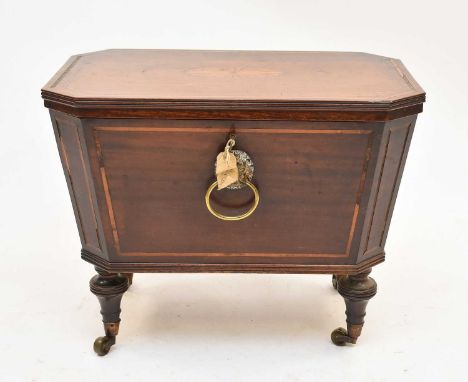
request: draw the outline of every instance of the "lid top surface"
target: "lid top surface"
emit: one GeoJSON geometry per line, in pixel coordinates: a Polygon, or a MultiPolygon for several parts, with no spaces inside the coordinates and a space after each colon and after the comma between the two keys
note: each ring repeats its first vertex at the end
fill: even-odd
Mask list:
{"type": "Polygon", "coordinates": [[[399,60],[365,53],[337,52],[234,51],[161,50],[106,50],[71,57],[56,75],[43,88],[45,99],[49,93],[81,100],[184,100],[204,101],[217,100],[234,101],[329,102],[384,103],[425,95],[423,91],[399,60]]]}

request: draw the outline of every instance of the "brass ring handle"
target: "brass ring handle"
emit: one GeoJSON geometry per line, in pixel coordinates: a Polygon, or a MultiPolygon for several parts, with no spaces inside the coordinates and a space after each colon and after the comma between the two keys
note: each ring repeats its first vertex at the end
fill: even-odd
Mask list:
{"type": "Polygon", "coordinates": [[[205,200],[208,211],[216,217],[222,220],[232,221],[236,221],[244,219],[250,216],[256,209],[259,203],[260,199],[258,189],[248,180],[244,183],[251,188],[254,194],[254,202],[248,211],[240,215],[236,216],[230,216],[224,215],[214,210],[211,205],[210,200],[210,196],[213,190],[214,190],[218,183],[217,181],[213,182],[208,189],[205,196],[205,200]]]}

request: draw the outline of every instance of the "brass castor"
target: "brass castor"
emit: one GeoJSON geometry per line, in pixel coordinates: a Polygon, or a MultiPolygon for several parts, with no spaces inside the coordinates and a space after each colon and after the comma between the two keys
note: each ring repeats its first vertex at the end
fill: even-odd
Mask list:
{"type": "Polygon", "coordinates": [[[99,356],[102,356],[107,355],[112,345],[114,345],[116,341],[114,336],[105,336],[101,337],[98,337],[95,341],[93,346],[94,350],[99,356]]]}
{"type": "Polygon", "coordinates": [[[338,346],[343,346],[347,344],[345,343],[353,343],[353,339],[352,338],[348,336],[347,330],[341,327],[336,329],[331,333],[331,339],[334,344],[338,346]]]}

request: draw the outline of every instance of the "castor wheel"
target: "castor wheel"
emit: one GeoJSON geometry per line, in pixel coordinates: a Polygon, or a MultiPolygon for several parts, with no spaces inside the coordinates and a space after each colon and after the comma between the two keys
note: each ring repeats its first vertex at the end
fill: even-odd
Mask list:
{"type": "Polygon", "coordinates": [[[99,356],[103,356],[107,354],[110,350],[111,346],[115,344],[115,337],[113,336],[104,336],[102,337],[98,337],[95,341],[93,346],[94,350],[99,356]]]}
{"type": "Polygon", "coordinates": [[[332,277],[332,284],[334,289],[336,290],[337,288],[337,277],[338,276],[334,275],[332,277]]]}
{"type": "Polygon", "coordinates": [[[343,328],[342,327],[335,329],[331,334],[331,339],[334,344],[338,346],[343,346],[347,343],[351,343],[352,339],[349,337],[347,331],[343,328]]]}

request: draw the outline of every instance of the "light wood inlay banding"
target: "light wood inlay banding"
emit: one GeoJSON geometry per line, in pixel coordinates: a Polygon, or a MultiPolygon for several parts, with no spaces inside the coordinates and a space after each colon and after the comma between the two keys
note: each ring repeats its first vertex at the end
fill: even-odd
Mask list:
{"type": "MultiPolygon", "coordinates": [[[[344,258],[349,257],[354,236],[357,221],[360,209],[360,200],[367,174],[367,168],[370,157],[370,152],[372,147],[373,137],[372,130],[366,129],[356,129],[352,130],[340,129],[278,129],[274,128],[270,129],[260,128],[235,128],[236,134],[240,133],[251,134],[326,134],[349,135],[368,135],[367,147],[364,151],[363,159],[362,170],[358,187],[356,191],[356,199],[350,223],[350,227],[346,245],[346,249],[344,253],[267,253],[251,252],[233,253],[213,253],[200,252],[184,253],[183,255],[189,257],[244,256],[263,257],[317,257],[344,258]]],[[[108,209],[110,222],[114,239],[114,245],[118,254],[128,256],[148,257],[153,256],[181,256],[180,252],[139,252],[129,251],[121,252],[120,243],[120,236],[118,231],[111,193],[105,167],[105,160],[102,153],[102,145],[100,141],[100,134],[104,134],[107,132],[158,132],[185,133],[189,132],[200,133],[228,133],[232,130],[228,128],[207,128],[197,127],[193,128],[161,127],[152,127],[136,126],[130,127],[98,126],[93,129],[98,156],[100,164],[100,170],[106,202],[108,209]]]]}

